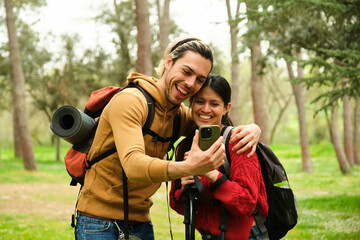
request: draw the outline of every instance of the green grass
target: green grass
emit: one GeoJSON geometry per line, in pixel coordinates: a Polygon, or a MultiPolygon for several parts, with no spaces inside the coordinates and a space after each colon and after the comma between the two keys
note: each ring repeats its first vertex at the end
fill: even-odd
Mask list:
{"type": "MultiPolygon", "coordinates": [[[[38,172],[25,171],[21,160],[13,158],[13,149],[0,149],[0,240],[27,239],[74,239],[73,230],[70,225],[70,217],[73,211],[77,195],[78,188],[69,186],[70,179],[65,169],[64,163],[55,161],[55,147],[35,147],[35,155],[37,160],[38,172]]],[[[346,175],[341,174],[333,149],[331,145],[319,145],[310,147],[313,163],[313,174],[301,172],[301,151],[299,146],[287,145],[277,145],[271,147],[283,164],[287,171],[291,186],[296,196],[299,213],[299,221],[295,228],[290,231],[284,239],[360,239],[360,166],[356,166],[346,175]]],[[[170,239],[165,183],[153,197],[154,203],[151,213],[155,231],[156,239],[165,240],[170,239]]],[[[172,231],[175,240],[184,239],[184,231],[183,218],[170,209],[172,231]]],[[[62,150],[62,158],[66,152],[68,146],[64,146],[62,150]]],[[[197,235],[195,239],[199,240],[201,236],[197,235]]]]}

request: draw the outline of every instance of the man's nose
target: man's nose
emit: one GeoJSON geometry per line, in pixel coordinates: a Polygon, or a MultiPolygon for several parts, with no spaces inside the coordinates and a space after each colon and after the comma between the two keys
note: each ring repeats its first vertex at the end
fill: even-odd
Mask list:
{"type": "Polygon", "coordinates": [[[195,85],[196,81],[196,76],[190,76],[186,79],[185,84],[189,89],[193,89],[195,85]]]}

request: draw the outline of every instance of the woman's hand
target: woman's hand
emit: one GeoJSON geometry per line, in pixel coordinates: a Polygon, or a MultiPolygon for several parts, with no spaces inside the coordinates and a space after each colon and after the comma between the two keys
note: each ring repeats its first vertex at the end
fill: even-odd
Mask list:
{"type": "Polygon", "coordinates": [[[182,177],[181,180],[181,184],[184,186],[190,184],[195,183],[194,176],[190,176],[186,177],[182,177]]]}
{"type": "Polygon", "coordinates": [[[241,154],[245,152],[249,149],[251,148],[251,152],[246,156],[249,157],[253,156],[256,150],[257,142],[258,144],[261,133],[261,130],[258,125],[254,124],[244,125],[242,125],[238,126],[232,130],[232,134],[230,140],[230,144],[232,144],[240,139],[240,140],[232,149],[232,151],[238,153],[236,154],[241,154]]]}

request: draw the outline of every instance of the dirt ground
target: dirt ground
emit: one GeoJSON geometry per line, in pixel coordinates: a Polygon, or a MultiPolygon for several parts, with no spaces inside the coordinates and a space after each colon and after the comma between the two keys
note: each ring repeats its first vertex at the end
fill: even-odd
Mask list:
{"type": "Polygon", "coordinates": [[[11,215],[23,215],[52,216],[59,219],[69,219],[69,218],[74,210],[75,203],[78,192],[78,187],[71,187],[62,183],[60,184],[42,184],[37,183],[35,184],[0,184],[0,213],[5,213],[11,215]]]}

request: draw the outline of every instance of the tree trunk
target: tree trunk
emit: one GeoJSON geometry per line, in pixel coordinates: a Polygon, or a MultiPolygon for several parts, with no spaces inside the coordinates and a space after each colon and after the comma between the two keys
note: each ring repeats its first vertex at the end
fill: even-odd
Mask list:
{"type": "Polygon", "coordinates": [[[138,48],[137,53],[137,72],[148,75],[152,75],[152,65],[151,38],[148,4],[147,0],[135,0],[136,8],[136,23],[138,32],[137,39],[138,48]]]}
{"type": "Polygon", "coordinates": [[[267,119],[267,114],[265,101],[265,97],[264,86],[262,76],[258,75],[259,67],[258,62],[261,57],[261,47],[259,42],[255,45],[251,46],[251,87],[252,91],[253,108],[255,123],[259,126],[262,131],[261,136],[259,140],[265,144],[269,144],[268,132],[267,119]]]}
{"type": "MultiPolygon", "coordinates": [[[[352,128],[351,109],[351,105],[349,96],[344,96],[343,99],[343,113],[344,133],[344,147],[346,156],[349,163],[350,167],[354,167],[354,153],[353,138],[352,136],[353,132],[352,128]]],[[[346,80],[344,77],[343,81],[346,85],[346,80]]]]}
{"type": "MultiPolygon", "coordinates": [[[[20,138],[19,127],[19,123],[15,122],[17,118],[14,116],[16,116],[14,112],[13,115],[13,128],[14,146],[14,154],[15,158],[21,158],[22,154],[21,153],[21,145],[20,138]]],[[[13,96],[13,106],[15,106],[15,99],[13,96]]]]}
{"type": "Polygon", "coordinates": [[[342,147],[342,144],[340,140],[340,136],[338,126],[338,120],[337,122],[338,114],[338,107],[336,103],[335,102],[332,108],[331,121],[331,128],[332,140],[341,171],[344,174],[346,174],[350,167],[348,161],[347,161],[345,153],[342,147]]]}
{"type": "MultiPolygon", "coordinates": [[[[302,169],[303,171],[311,173],[313,169],[309,146],[307,129],[306,116],[306,92],[305,88],[304,83],[299,83],[297,84],[291,83],[296,102],[299,121],[300,140],[302,153],[302,169]]],[[[286,61],[289,75],[290,79],[296,78],[295,76],[290,62],[286,61]]],[[[299,63],[297,69],[299,78],[303,77],[303,70],[299,63]]]]}
{"type": "MultiPolygon", "coordinates": [[[[298,110],[300,129],[300,137],[302,152],[302,165],[303,163],[302,169],[303,171],[311,173],[313,170],[312,162],[309,147],[308,133],[307,129],[306,114],[306,90],[305,85],[304,83],[301,83],[297,84],[293,84],[293,89],[295,97],[298,110]]],[[[298,77],[300,78],[304,78],[303,69],[300,63],[299,62],[297,63],[298,69],[298,77]]]]}
{"type": "Polygon", "coordinates": [[[13,88],[14,118],[14,128],[18,129],[21,151],[25,169],[30,170],[37,170],[37,167],[34,156],[32,141],[27,121],[27,116],[25,96],[25,81],[22,66],[19,48],[18,47],[18,40],[16,35],[15,16],[13,12],[13,0],[5,0],[6,18],[6,22],[8,33],[9,42],[10,58],[11,67],[13,83],[12,90],[13,88]]]}
{"type": "MultiPolygon", "coordinates": [[[[230,117],[235,126],[240,124],[240,108],[239,93],[239,66],[238,47],[238,43],[237,34],[239,30],[238,25],[234,20],[231,12],[230,1],[226,0],[227,11],[229,23],[231,40],[231,77],[232,99],[232,105],[230,113],[230,117]]],[[[240,9],[240,2],[238,2],[235,14],[236,17],[240,9]]]]}
{"type": "MultiPolygon", "coordinates": [[[[164,3],[162,8],[161,5],[160,0],[156,0],[158,14],[159,28],[159,36],[160,54],[164,54],[165,50],[169,43],[170,27],[170,19],[169,15],[170,9],[170,0],[164,0],[164,3]]],[[[160,60],[162,57],[164,56],[160,56],[160,60]]]]}
{"type": "Polygon", "coordinates": [[[356,99],[354,115],[354,145],[353,143],[354,149],[354,163],[356,164],[360,164],[359,154],[360,138],[360,97],[357,97],[356,99]]]}

